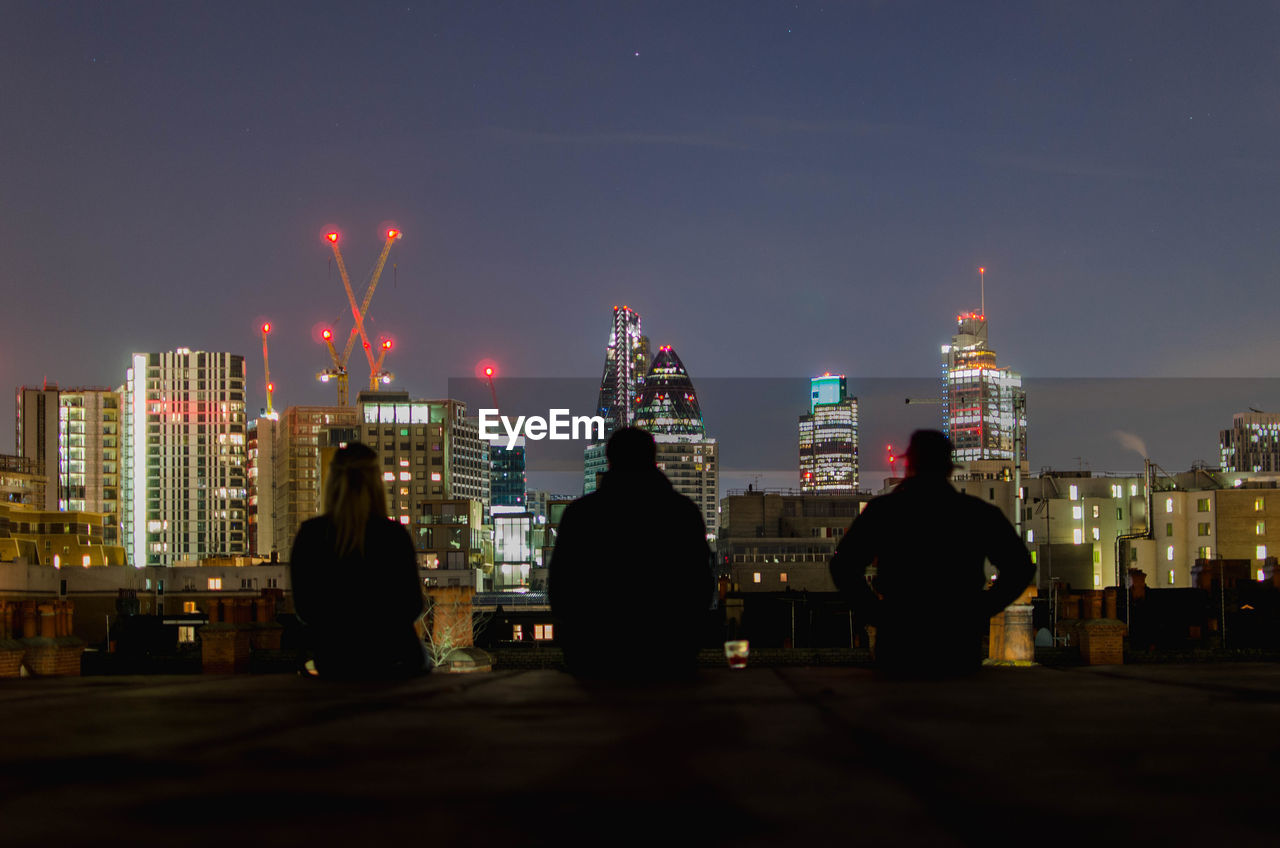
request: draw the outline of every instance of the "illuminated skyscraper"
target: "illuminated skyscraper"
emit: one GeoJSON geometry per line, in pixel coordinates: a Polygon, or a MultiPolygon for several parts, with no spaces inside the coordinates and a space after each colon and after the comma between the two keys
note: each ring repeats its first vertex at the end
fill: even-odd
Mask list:
{"type": "Polygon", "coordinates": [[[640,393],[649,366],[649,340],[641,333],[641,320],[639,314],[626,306],[614,306],[613,322],[606,350],[606,358],[597,404],[598,414],[605,418],[605,441],[618,428],[630,425],[633,421],[640,393]]]}
{"type": "Polygon", "coordinates": [[[852,494],[858,490],[858,400],[847,396],[846,378],[842,375],[825,374],[811,379],[810,413],[799,417],[799,470],[801,491],[829,494],[852,494]]]}
{"type": "Polygon", "coordinates": [[[987,319],[980,311],[957,315],[957,331],[950,344],[941,346],[944,364],[943,381],[943,430],[955,447],[954,460],[964,463],[985,462],[1012,464],[1015,454],[1015,441],[1020,466],[1027,467],[1025,394],[1020,375],[997,364],[995,351],[989,347],[987,319]]]}
{"type": "Polygon", "coordinates": [[[247,526],[246,427],[243,356],[228,353],[195,351],[183,348],[166,353],[134,353],[123,390],[124,462],[122,516],[126,549],[134,566],[169,565],[181,560],[197,560],[214,555],[243,555],[251,549],[247,526]]]}
{"type": "Polygon", "coordinates": [[[633,424],[655,435],[689,435],[701,437],[706,433],[698,399],[688,372],[670,345],[660,348],[649,369],[640,394],[640,400],[633,424]]]}

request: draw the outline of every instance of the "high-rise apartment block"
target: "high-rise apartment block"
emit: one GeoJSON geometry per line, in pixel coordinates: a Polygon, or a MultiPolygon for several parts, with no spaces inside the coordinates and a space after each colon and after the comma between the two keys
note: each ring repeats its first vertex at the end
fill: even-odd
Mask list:
{"type": "Polygon", "coordinates": [[[1220,431],[1220,458],[1222,471],[1230,472],[1271,472],[1280,471],[1280,413],[1247,412],[1234,414],[1231,429],[1220,431]]]}
{"type": "Polygon", "coordinates": [[[247,508],[247,518],[251,553],[261,556],[269,556],[274,549],[279,556],[280,550],[275,547],[274,528],[275,521],[274,456],[276,438],[279,427],[279,413],[273,413],[248,421],[246,437],[247,458],[246,471],[249,490],[247,508]]]}
{"type": "Polygon", "coordinates": [[[858,484],[858,400],[847,396],[846,378],[842,375],[832,375],[828,373],[811,379],[809,414],[799,417],[799,473],[801,490],[806,493],[839,494],[855,494],[858,484]]]}
{"type": "Polygon", "coordinates": [[[606,359],[597,404],[598,414],[605,418],[605,436],[606,440],[617,429],[631,425],[649,364],[649,339],[642,334],[640,315],[626,306],[614,306],[613,322],[606,348],[606,359]]]}
{"type": "Polygon", "coordinates": [[[993,471],[995,465],[1013,466],[1015,455],[1025,471],[1027,458],[1025,396],[1020,375],[997,364],[996,353],[988,344],[988,328],[986,316],[977,311],[957,315],[957,330],[950,343],[941,347],[944,362],[943,383],[943,430],[955,446],[954,459],[961,463],[992,463],[993,471]]]}
{"type": "Polygon", "coordinates": [[[58,509],[59,493],[58,472],[59,468],[58,445],[59,417],[58,400],[59,392],[56,386],[24,387],[17,389],[16,404],[16,455],[30,460],[34,471],[43,481],[41,488],[41,502],[35,505],[43,509],[53,511],[58,509]]]}
{"type": "Polygon", "coordinates": [[[110,544],[116,544],[120,534],[120,471],[121,427],[120,392],[102,387],[58,388],[55,384],[38,388],[22,387],[17,391],[16,426],[18,453],[34,461],[45,481],[43,509],[99,513],[108,515],[104,533],[110,544]]]}
{"type": "Polygon", "coordinates": [[[134,566],[163,565],[221,555],[244,555],[250,548],[247,529],[246,428],[243,357],[232,353],[196,351],[182,348],[166,353],[134,353],[123,389],[123,482],[122,518],[125,545],[134,566]]]}
{"type": "MultiPolygon", "coordinates": [[[[260,538],[258,555],[268,555],[263,547],[266,540],[262,534],[268,512],[272,521],[271,545],[281,558],[287,559],[295,536],[302,522],[321,513],[323,504],[322,480],[324,471],[322,452],[335,441],[334,434],[348,435],[357,426],[358,410],[354,407],[320,406],[291,406],[280,413],[280,420],[271,423],[276,435],[271,445],[272,464],[272,501],[266,504],[261,488],[257,508],[260,538]]],[[[265,464],[263,430],[265,425],[260,417],[258,427],[258,459],[265,464]]]]}

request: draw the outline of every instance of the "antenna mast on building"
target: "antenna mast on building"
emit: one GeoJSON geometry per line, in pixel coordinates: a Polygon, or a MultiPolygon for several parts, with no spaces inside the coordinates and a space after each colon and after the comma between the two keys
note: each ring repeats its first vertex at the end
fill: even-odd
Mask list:
{"type": "Polygon", "coordinates": [[[980,274],[980,313],[985,319],[985,267],[980,266],[978,269],[980,274]]]}

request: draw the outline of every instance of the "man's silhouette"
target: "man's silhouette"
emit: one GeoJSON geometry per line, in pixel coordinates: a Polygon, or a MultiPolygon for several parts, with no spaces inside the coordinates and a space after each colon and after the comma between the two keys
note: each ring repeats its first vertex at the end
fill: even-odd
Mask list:
{"type": "Polygon", "coordinates": [[[941,432],[924,430],[913,433],[907,453],[907,478],[890,494],[873,499],[842,538],[829,566],[835,583],[849,598],[855,613],[864,623],[876,626],[876,663],[889,672],[955,674],[974,670],[981,663],[981,636],[993,616],[1019,597],[1034,576],[1034,567],[1020,538],[997,507],[956,491],[948,481],[953,468],[951,443],[941,432]],[[985,589],[984,559],[1000,571],[991,588],[985,589]],[[875,577],[868,583],[867,568],[875,564],[875,577]]]}
{"type": "Polygon", "coordinates": [[[642,429],[627,427],[614,432],[605,449],[609,468],[597,490],[575,501],[563,513],[550,566],[549,591],[552,608],[559,622],[555,640],[563,647],[566,664],[573,673],[596,676],[677,675],[692,672],[713,591],[710,556],[704,521],[695,503],[677,492],[657,466],[654,437],[642,429]]]}

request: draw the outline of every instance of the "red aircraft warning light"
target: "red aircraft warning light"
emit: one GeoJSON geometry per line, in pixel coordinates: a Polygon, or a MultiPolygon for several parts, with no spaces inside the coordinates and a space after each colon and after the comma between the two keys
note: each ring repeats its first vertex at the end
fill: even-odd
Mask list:
{"type": "Polygon", "coordinates": [[[325,235],[325,238],[332,243],[336,244],[339,238],[339,234],[336,232],[330,232],[325,235]]]}
{"type": "Polygon", "coordinates": [[[393,228],[388,230],[386,235],[388,239],[398,239],[402,237],[402,233],[398,230],[393,228]]]}
{"type": "Polygon", "coordinates": [[[262,325],[262,331],[264,335],[269,333],[271,329],[271,326],[269,322],[267,322],[262,325]]]}
{"type": "Polygon", "coordinates": [[[494,374],[494,368],[491,366],[484,368],[484,372],[487,377],[492,377],[494,374]]]}
{"type": "Polygon", "coordinates": [[[389,350],[392,348],[393,344],[391,340],[387,339],[382,342],[382,346],[384,349],[389,350]]]}
{"type": "Polygon", "coordinates": [[[332,337],[333,333],[330,329],[326,329],[322,331],[322,336],[324,340],[329,341],[332,337]]]}

